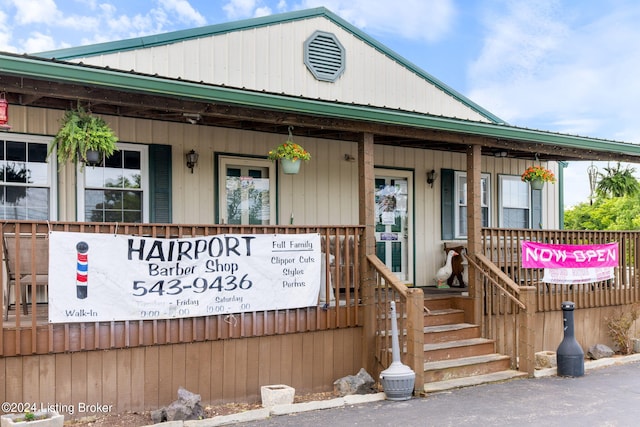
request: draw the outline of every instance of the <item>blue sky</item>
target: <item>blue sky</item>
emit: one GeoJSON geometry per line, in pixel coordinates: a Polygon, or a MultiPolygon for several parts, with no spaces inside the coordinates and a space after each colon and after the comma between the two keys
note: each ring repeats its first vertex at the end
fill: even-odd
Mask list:
{"type": "MultiPolygon", "coordinates": [[[[445,83],[511,124],[523,127],[630,142],[640,144],[640,79],[636,78],[640,66],[640,3],[636,0],[394,0],[146,0],[0,0],[0,51],[29,53],[159,33],[320,6],[326,7],[445,83]]],[[[587,201],[589,190],[586,175],[587,164],[571,162],[566,172],[565,192],[567,205],[587,201]]]]}

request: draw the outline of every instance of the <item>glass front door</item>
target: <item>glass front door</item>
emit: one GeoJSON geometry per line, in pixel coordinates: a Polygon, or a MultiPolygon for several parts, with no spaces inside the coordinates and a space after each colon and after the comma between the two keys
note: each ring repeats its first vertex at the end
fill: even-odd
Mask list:
{"type": "Polygon", "coordinates": [[[401,280],[406,283],[411,283],[413,272],[411,251],[412,229],[411,231],[412,193],[412,172],[385,170],[376,170],[375,188],[376,223],[375,221],[376,254],[390,269],[401,280]]]}
{"type": "Polygon", "coordinates": [[[273,167],[273,162],[256,159],[249,159],[225,157],[221,157],[220,162],[221,175],[220,180],[220,222],[230,224],[243,224],[266,225],[275,223],[275,183],[273,167]]]}

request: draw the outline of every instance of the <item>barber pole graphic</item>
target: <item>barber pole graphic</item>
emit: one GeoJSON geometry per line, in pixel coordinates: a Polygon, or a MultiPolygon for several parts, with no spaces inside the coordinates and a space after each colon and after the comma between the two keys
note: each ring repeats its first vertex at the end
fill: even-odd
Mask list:
{"type": "Polygon", "coordinates": [[[87,254],[89,247],[87,243],[83,241],[76,244],[77,254],[77,277],[76,281],[77,297],[79,299],[83,299],[87,298],[88,270],[88,256],[87,254]]]}

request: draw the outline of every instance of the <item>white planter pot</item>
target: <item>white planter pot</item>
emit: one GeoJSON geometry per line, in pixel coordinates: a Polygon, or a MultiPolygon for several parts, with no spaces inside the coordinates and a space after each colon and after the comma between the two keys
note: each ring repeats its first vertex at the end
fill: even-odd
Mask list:
{"type": "Polygon", "coordinates": [[[37,411],[33,414],[38,418],[45,414],[46,418],[33,420],[34,421],[24,421],[24,413],[2,415],[0,418],[0,427],[20,426],[21,427],[63,427],[64,423],[64,416],[54,411],[43,412],[41,411],[37,411]]]}

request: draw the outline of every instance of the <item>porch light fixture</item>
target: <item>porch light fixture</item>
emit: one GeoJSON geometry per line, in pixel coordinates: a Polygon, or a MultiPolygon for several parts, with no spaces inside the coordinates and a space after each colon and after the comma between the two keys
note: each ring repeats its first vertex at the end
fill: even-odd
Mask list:
{"type": "Polygon", "coordinates": [[[3,91],[0,95],[0,130],[9,130],[12,128],[8,124],[8,108],[9,106],[6,100],[6,95],[3,91]]]}
{"type": "Polygon", "coordinates": [[[494,151],[494,156],[497,157],[507,157],[507,152],[505,151],[496,151],[495,153],[494,151]]]}
{"type": "Polygon", "coordinates": [[[192,149],[186,155],[186,166],[191,169],[191,173],[193,173],[193,170],[196,165],[198,161],[198,157],[199,157],[198,153],[196,152],[192,149]]]}
{"type": "Polygon", "coordinates": [[[433,187],[433,185],[437,177],[435,170],[430,170],[432,171],[427,172],[427,184],[429,184],[432,189],[433,187]]]}

